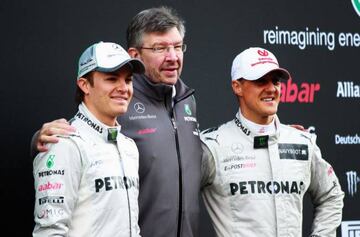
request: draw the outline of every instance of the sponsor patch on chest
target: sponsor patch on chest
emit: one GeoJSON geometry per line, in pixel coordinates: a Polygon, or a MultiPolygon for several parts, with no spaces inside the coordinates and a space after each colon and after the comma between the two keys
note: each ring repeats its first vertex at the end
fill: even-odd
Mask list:
{"type": "Polygon", "coordinates": [[[308,160],[309,158],[308,150],[308,146],[305,144],[279,144],[278,146],[280,159],[302,160],[308,160]]]}

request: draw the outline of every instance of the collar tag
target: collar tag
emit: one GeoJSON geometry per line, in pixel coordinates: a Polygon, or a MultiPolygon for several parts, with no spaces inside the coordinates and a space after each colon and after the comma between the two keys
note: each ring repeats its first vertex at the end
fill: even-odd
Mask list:
{"type": "Polygon", "coordinates": [[[268,142],[269,136],[267,135],[263,136],[255,136],[254,139],[254,149],[264,148],[268,148],[268,142]]]}

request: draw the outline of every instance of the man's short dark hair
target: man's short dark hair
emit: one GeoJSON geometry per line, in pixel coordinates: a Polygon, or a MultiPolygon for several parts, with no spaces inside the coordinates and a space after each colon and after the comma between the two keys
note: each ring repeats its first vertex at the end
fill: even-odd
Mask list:
{"type": "MultiPolygon", "coordinates": [[[[77,105],[81,104],[83,102],[84,98],[84,92],[81,90],[79,86],[76,86],[75,97],[75,101],[77,105]]],[[[94,82],[93,71],[88,73],[83,76],[82,77],[87,79],[92,87],[94,84],[94,82]]]]}
{"type": "Polygon", "coordinates": [[[185,28],[183,19],[179,17],[175,10],[169,7],[162,6],[160,7],[147,9],[140,12],[133,18],[128,26],[126,40],[127,38],[127,46],[128,48],[132,47],[139,48],[143,46],[142,38],[144,33],[160,32],[164,33],[176,26],[181,36],[184,38],[185,34],[185,28]]]}

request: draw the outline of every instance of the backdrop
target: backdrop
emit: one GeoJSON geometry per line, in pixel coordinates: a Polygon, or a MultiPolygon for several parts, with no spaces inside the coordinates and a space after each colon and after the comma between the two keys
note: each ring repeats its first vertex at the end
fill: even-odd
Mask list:
{"type": "MultiPolygon", "coordinates": [[[[201,129],[218,125],[233,118],[238,108],[230,86],[230,71],[232,60],[240,51],[251,46],[265,47],[276,55],[281,65],[291,71],[292,77],[283,87],[279,116],[283,123],[298,123],[311,128],[318,136],[318,143],[325,159],[332,164],[346,194],[342,225],[338,230],[338,236],[360,236],[360,193],[359,189],[360,175],[360,108],[359,56],[360,52],[360,0],[309,0],[297,1],[279,0],[275,1],[261,0],[224,1],[204,0],[182,1],[178,0],[158,1],[154,0],[50,1],[2,0],[0,4],[0,24],[1,28],[0,45],[0,65],[2,77],[0,87],[1,123],[0,195],[4,222],[0,225],[4,236],[30,236],[33,226],[34,191],[32,173],[32,158],[28,155],[31,136],[45,122],[62,117],[69,119],[75,112],[74,96],[78,55],[88,46],[101,40],[118,42],[125,47],[125,29],[131,18],[140,10],[154,6],[166,5],[174,7],[186,21],[187,31],[185,40],[188,45],[182,78],[190,86],[195,88],[201,129]]],[[[304,236],[309,233],[312,217],[312,204],[305,198],[304,236]]],[[[214,236],[206,211],[202,208],[201,236],[214,236]]]]}

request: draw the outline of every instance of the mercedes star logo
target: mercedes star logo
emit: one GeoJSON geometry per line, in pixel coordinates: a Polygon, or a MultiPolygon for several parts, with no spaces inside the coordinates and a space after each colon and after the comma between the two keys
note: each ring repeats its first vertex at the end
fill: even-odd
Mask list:
{"type": "Polygon", "coordinates": [[[242,144],[238,143],[233,143],[231,147],[231,149],[234,153],[238,154],[242,153],[243,149],[244,149],[242,144]]]}
{"type": "Polygon", "coordinates": [[[134,104],[134,108],[137,113],[143,113],[145,112],[145,108],[144,104],[140,103],[142,102],[138,102],[134,104]]]}

